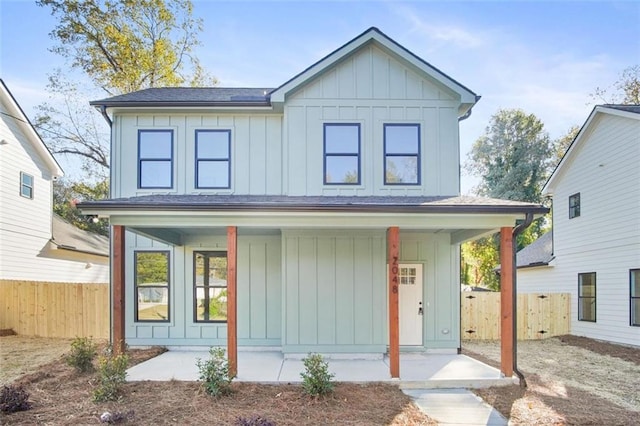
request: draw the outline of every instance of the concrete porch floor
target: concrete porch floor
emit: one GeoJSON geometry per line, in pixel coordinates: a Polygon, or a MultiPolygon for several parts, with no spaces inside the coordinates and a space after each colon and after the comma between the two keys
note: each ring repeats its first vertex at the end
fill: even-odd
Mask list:
{"type": "MultiPolygon", "coordinates": [[[[464,355],[455,355],[406,353],[400,355],[400,380],[391,380],[388,358],[378,359],[365,359],[325,358],[328,362],[330,372],[335,374],[334,380],[346,382],[393,382],[406,389],[415,388],[425,389],[434,388],[476,388],[515,383],[513,378],[503,378],[499,370],[464,355]]],[[[301,382],[300,373],[305,369],[301,359],[285,358],[281,352],[273,351],[238,351],[238,376],[236,381],[276,384],[297,383],[301,382]]],[[[208,351],[184,350],[171,350],[156,357],[132,367],[127,372],[127,381],[166,381],[170,380],[189,381],[197,381],[199,373],[196,363],[198,359],[206,360],[210,357],[208,351]]]]}

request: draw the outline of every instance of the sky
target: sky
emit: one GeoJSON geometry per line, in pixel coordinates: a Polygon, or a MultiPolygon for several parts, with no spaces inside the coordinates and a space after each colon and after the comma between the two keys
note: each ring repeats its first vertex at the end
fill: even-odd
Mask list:
{"type": "MultiPolygon", "coordinates": [[[[519,108],[540,118],[552,139],[564,136],[571,126],[583,124],[596,102],[589,96],[597,89],[611,87],[625,68],[640,63],[640,1],[323,1],[238,1],[194,0],[194,15],[203,19],[205,29],[200,35],[201,45],[196,52],[204,68],[217,77],[222,87],[276,87],[373,25],[409,50],[481,96],[470,118],[462,122],[460,127],[461,161],[465,161],[473,143],[483,134],[492,116],[501,108],[519,108]]],[[[30,118],[35,115],[35,106],[47,100],[47,75],[57,67],[65,68],[64,60],[47,50],[54,45],[48,35],[56,23],[48,10],[28,0],[0,0],[0,75],[30,118]]],[[[463,172],[462,193],[469,193],[477,181],[463,172]]],[[[75,176],[74,163],[61,158],[62,165],[68,175],[75,176]]]]}

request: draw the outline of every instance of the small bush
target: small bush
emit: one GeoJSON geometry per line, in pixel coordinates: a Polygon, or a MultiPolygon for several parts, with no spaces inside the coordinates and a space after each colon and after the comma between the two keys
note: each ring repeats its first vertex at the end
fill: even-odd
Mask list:
{"type": "Polygon", "coordinates": [[[231,383],[235,376],[231,374],[230,367],[223,348],[215,348],[211,347],[209,352],[211,357],[207,360],[197,359],[197,366],[200,372],[199,379],[203,381],[203,387],[208,394],[213,396],[228,395],[231,391],[231,383]]]}
{"type": "Polygon", "coordinates": [[[4,413],[10,413],[29,410],[33,405],[28,400],[30,395],[22,386],[8,385],[4,385],[0,393],[0,411],[4,413]]]}
{"type": "Polygon", "coordinates": [[[328,364],[320,354],[310,354],[302,360],[306,370],[300,374],[303,380],[302,386],[305,392],[310,395],[315,396],[323,395],[331,393],[334,388],[334,384],[332,381],[334,374],[328,372],[328,364]]]}
{"type": "Polygon", "coordinates": [[[96,402],[113,401],[118,399],[121,387],[126,381],[126,370],[128,366],[129,359],[127,355],[123,354],[114,356],[101,356],[98,363],[98,385],[93,394],[93,400],[96,402]]]}
{"type": "Polygon", "coordinates": [[[261,416],[253,416],[249,418],[241,417],[237,418],[236,425],[239,426],[275,426],[275,423],[261,416]]]}
{"type": "Polygon", "coordinates": [[[94,367],[92,363],[97,353],[97,346],[89,338],[83,337],[76,337],[71,344],[71,352],[66,358],[67,364],[73,367],[78,371],[83,373],[86,372],[93,371],[94,367]]]}

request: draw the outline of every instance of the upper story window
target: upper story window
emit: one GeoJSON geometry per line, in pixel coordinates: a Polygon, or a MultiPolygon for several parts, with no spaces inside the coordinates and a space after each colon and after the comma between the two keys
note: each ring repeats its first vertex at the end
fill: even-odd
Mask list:
{"type": "Polygon", "coordinates": [[[138,135],[138,188],[173,188],[173,130],[157,130],[139,130],[138,135]]]}
{"type": "Polygon", "coordinates": [[[631,314],[630,324],[633,326],[640,326],[640,269],[631,269],[630,272],[630,316],[631,314]]]}
{"type": "Polygon", "coordinates": [[[384,124],[384,185],[419,185],[421,180],[420,173],[420,124],[384,124]]]}
{"type": "Polygon", "coordinates": [[[34,178],[30,175],[20,171],[20,195],[25,198],[34,199],[34,178]]]}
{"type": "Polygon", "coordinates": [[[580,216],[580,193],[572,194],[569,198],[569,219],[575,218],[580,216]]]}
{"type": "Polygon", "coordinates": [[[231,130],[196,130],[195,135],[196,179],[195,185],[197,188],[223,189],[230,188],[231,168],[231,130]]]}
{"type": "Polygon", "coordinates": [[[324,126],[324,184],[337,185],[356,185],[360,184],[360,139],[361,135],[360,128],[360,124],[354,123],[326,123],[324,126]]]}
{"type": "Polygon", "coordinates": [[[596,275],[595,271],[590,273],[578,273],[578,321],[585,321],[596,322],[596,275]]]}

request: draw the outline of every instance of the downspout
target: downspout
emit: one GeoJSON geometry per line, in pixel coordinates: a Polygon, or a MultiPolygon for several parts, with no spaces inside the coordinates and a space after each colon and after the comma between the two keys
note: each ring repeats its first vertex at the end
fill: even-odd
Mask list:
{"type": "Polygon", "coordinates": [[[515,227],[512,232],[512,284],[513,288],[512,295],[512,307],[513,311],[512,318],[513,324],[512,328],[513,338],[513,350],[512,348],[513,369],[514,373],[518,376],[520,387],[525,388],[527,387],[526,380],[522,372],[518,370],[517,363],[517,264],[516,260],[517,244],[516,240],[518,235],[522,233],[526,228],[530,226],[533,220],[533,213],[527,212],[524,221],[515,227]]]}
{"type": "Polygon", "coordinates": [[[107,122],[110,128],[112,127],[112,121],[108,115],[106,111],[106,107],[105,105],[101,105],[100,108],[100,112],[107,122]]]}

